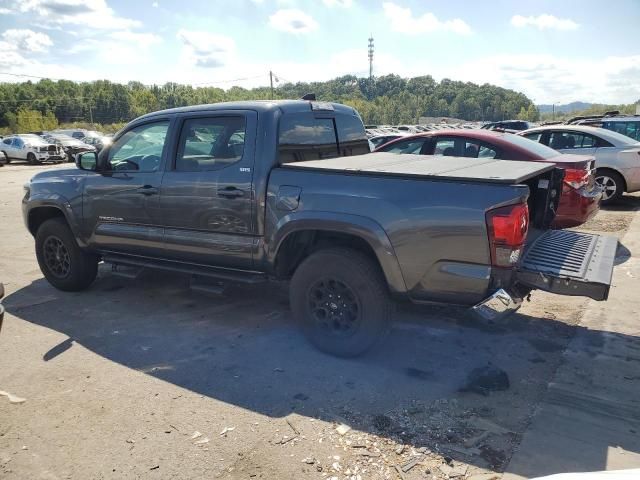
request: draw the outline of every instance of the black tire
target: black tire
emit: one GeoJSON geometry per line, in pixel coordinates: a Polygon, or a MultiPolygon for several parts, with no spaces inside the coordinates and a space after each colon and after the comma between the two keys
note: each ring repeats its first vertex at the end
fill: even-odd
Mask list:
{"type": "Polygon", "coordinates": [[[37,159],[34,153],[30,152],[27,155],[27,160],[29,164],[40,164],[41,162],[37,160],[37,159]]]}
{"type": "Polygon", "coordinates": [[[389,294],[386,282],[378,265],[368,257],[357,251],[346,248],[331,248],[313,253],[300,264],[293,276],[290,287],[290,303],[295,318],[301,323],[303,331],[312,344],[322,351],[339,357],[352,357],[362,354],[383,338],[390,330],[394,306],[389,294]],[[344,300],[344,304],[336,303],[344,300]]]}
{"type": "Polygon", "coordinates": [[[11,162],[11,160],[6,153],[6,152],[3,151],[2,153],[4,154],[5,158],[5,162],[6,164],[10,164],[11,162]]]}
{"type": "Polygon", "coordinates": [[[617,202],[623,194],[625,190],[625,185],[623,177],[617,172],[613,170],[604,168],[602,169],[597,169],[595,176],[596,183],[604,188],[601,204],[606,205],[617,202]]]}
{"type": "Polygon", "coordinates": [[[82,291],[91,285],[97,276],[98,257],[84,251],[78,246],[73,234],[64,219],[54,218],[46,221],[38,228],[35,239],[37,260],[41,270],[48,282],[56,288],[65,291],[82,291]]]}

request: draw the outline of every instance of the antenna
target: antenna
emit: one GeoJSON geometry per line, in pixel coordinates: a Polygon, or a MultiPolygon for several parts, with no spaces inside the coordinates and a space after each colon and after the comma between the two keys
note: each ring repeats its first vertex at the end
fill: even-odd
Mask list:
{"type": "Polygon", "coordinates": [[[371,33],[370,36],[368,40],[368,48],[369,70],[369,79],[373,79],[373,69],[374,47],[374,39],[371,33]]]}

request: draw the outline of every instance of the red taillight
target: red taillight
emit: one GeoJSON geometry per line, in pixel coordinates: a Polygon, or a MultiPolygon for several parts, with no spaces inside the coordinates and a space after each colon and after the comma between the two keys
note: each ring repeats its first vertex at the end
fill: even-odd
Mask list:
{"type": "Polygon", "coordinates": [[[565,169],[564,183],[574,188],[578,189],[585,186],[589,184],[589,178],[591,174],[590,170],[580,169],[565,169]]]}
{"type": "Polygon", "coordinates": [[[529,223],[529,213],[527,204],[523,203],[499,208],[487,212],[486,216],[486,220],[489,237],[492,265],[500,267],[509,267],[515,265],[518,261],[527,235],[529,223]]]}

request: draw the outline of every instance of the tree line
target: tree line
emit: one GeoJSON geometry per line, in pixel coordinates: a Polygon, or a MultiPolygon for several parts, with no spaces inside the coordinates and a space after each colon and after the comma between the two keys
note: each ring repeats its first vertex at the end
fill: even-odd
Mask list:
{"type": "Polygon", "coordinates": [[[316,93],[318,100],[339,102],[354,106],[367,124],[392,124],[417,123],[421,117],[453,117],[471,121],[483,120],[492,121],[513,118],[520,118],[534,121],[539,118],[539,113],[531,101],[522,93],[488,84],[481,85],[444,79],[438,82],[429,75],[406,79],[394,74],[369,79],[347,75],[326,82],[296,83],[285,83],[272,90],[268,87],[251,88],[233,87],[227,90],[210,86],[197,87],[173,83],[161,85],[145,85],[139,82],[120,84],[104,80],[82,83],[65,80],[54,81],[45,79],[36,82],[0,83],[0,128],[5,132],[44,130],[54,128],[60,124],[86,124],[116,127],[140,115],[161,109],[198,104],[240,100],[299,98],[308,93],[316,93]]]}

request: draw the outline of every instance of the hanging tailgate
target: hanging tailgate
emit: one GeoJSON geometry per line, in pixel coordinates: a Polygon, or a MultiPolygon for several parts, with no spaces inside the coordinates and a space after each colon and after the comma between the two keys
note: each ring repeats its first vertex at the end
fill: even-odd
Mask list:
{"type": "Polygon", "coordinates": [[[616,237],[606,236],[563,230],[548,230],[536,237],[527,247],[517,272],[518,283],[530,287],[562,295],[585,296],[600,301],[608,299],[618,241],[616,237]]]}

